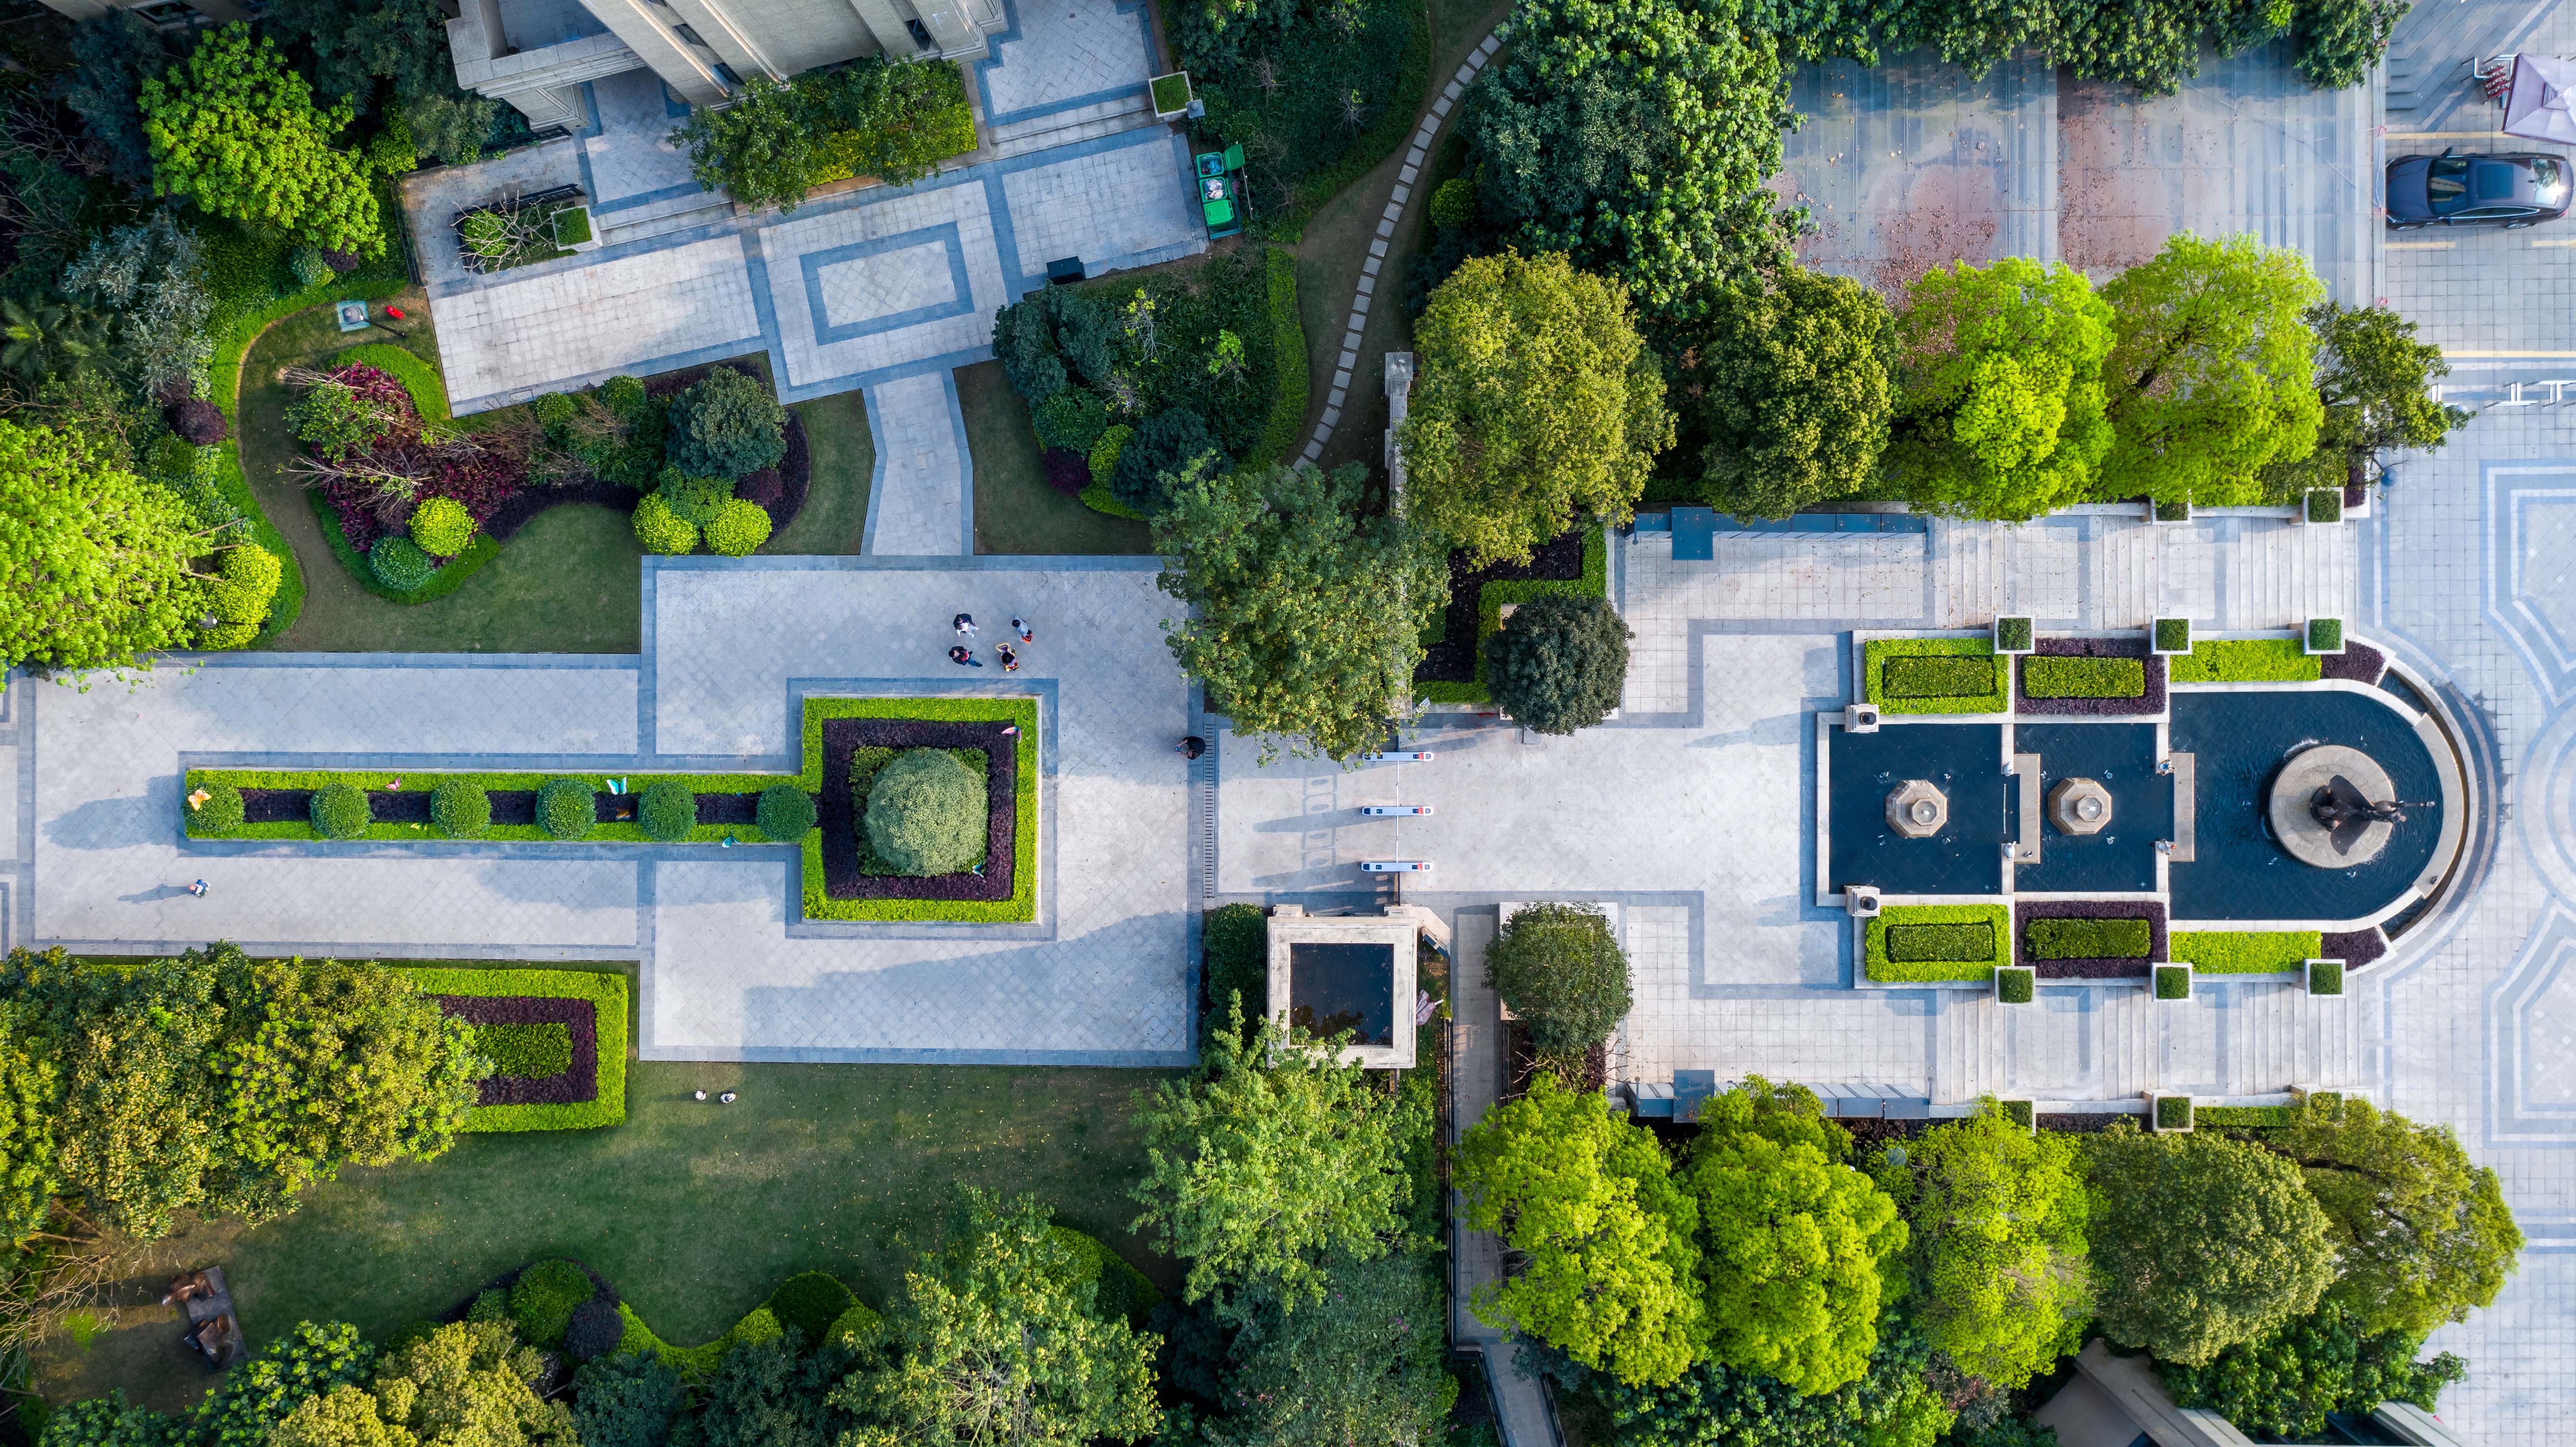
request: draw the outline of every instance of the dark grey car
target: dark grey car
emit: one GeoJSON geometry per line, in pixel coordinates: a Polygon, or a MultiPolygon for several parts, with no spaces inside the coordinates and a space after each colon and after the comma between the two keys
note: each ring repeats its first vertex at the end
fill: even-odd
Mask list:
{"type": "Polygon", "coordinates": [[[2414,229],[2433,225],[2456,226],[2498,225],[2513,230],[2566,216],[2570,201],[2570,162],[2564,157],[2544,153],[2462,154],[2448,150],[2439,156],[2408,155],[2390,163],[2387,173],[2387,218],[2391,229],[2414,229]]]}

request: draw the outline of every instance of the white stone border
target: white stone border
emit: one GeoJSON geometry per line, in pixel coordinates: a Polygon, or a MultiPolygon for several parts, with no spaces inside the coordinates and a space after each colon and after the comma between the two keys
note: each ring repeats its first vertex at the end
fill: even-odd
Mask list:
{"type": "Polygon", "coordinates": [[[1288,1027],[1290,1010],[1290,946],[1296,943],[1387,943],[1392,953],[1392,1045],[1346,1045],[1336,1058],[1372,1069],[1407,1069],[1416,1066],[1416,1031],[1412,1020],[1418,990],[1417,959],[1419,924],[1413,916],[1306,915],[1301,911],[1296,914],[1273,913],[1267,923],[1268,988],[1272,1012],[1283,1034],[1288,1027]]]}

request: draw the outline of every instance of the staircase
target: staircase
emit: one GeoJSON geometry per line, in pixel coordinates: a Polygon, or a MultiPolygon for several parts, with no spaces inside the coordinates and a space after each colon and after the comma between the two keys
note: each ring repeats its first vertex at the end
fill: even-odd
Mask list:
{"type": "Polygon", "coordinates": [[[1113,135],[1156,124],[1148,89],[1140,79],[1133,91],[1087,106],[987,127],[985,141],[993,158],[1000,159],[1113,135]]]}
{"type": "Polygon", "coordinates": [[[725,193],[705,191],[693,191],[602,216],[595,212],[603,246],[613,246],[646,239],[730,218],[733,206],[725,193]]]}

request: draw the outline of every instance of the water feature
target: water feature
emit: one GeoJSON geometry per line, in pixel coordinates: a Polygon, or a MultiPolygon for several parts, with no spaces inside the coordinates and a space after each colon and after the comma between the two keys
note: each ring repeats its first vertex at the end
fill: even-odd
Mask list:
{"type": "Polygon", "coordinates": [[[1869,885],[1889,894],[2000,894],[2003,868],[2001,845],[2008,836],[2008,779],[2002,772],[2001,729],[1999,725],[1910,723],[1863,734],[1838,731],[1831,736],[1829,869],[1832,886],[1869,885]],[[1886,817],[1889,796],[1913,779],[1929,782],[1946,798],[1946,820],[1931,838],[1904,838],[1886,817]]]}
{"type": "Polygon", "coordinates": [[[2093,833],[2068,833],[2052,825],[2043,825],[2040,863],[2016,868],[2014,890],[2031,893],[2147,893],[2156,889],[2156,840],[2171,837],[2175,823],[2171,777],[2158,774],[2155,730],[2151,724],[2096,722],[2054,722],[2016,726],[2015,752],[2040,755],[2044,794],[2068,780],[2090,780],[2100,785],[2110,799],[2109,821],[2093,833]]]}
{"type": "Polygon", "coordinates": [[[1291,942],[1289,948],[1289,1014],[1291,1023],[1322,1039],[1350,1030],[1355,1045],[1392,1046],[1394,957],[1390,946],[1380,943],[1291,942]]]}

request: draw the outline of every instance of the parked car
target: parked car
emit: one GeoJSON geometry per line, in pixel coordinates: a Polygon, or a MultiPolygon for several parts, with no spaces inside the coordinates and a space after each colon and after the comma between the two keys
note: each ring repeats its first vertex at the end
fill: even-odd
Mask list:
{"type": "Polygon", "coordinates": [[[2439,156],[2409,155],[2390,162],[2387,173],[2387,218],[2391,229],[2415,229],[2431,225],[2460,226],[2498,225],[2515,230],[2566,216],[2570,202],[2570,160],[2546,153],[2460,154],[2451,149],[2439,156]]]}

